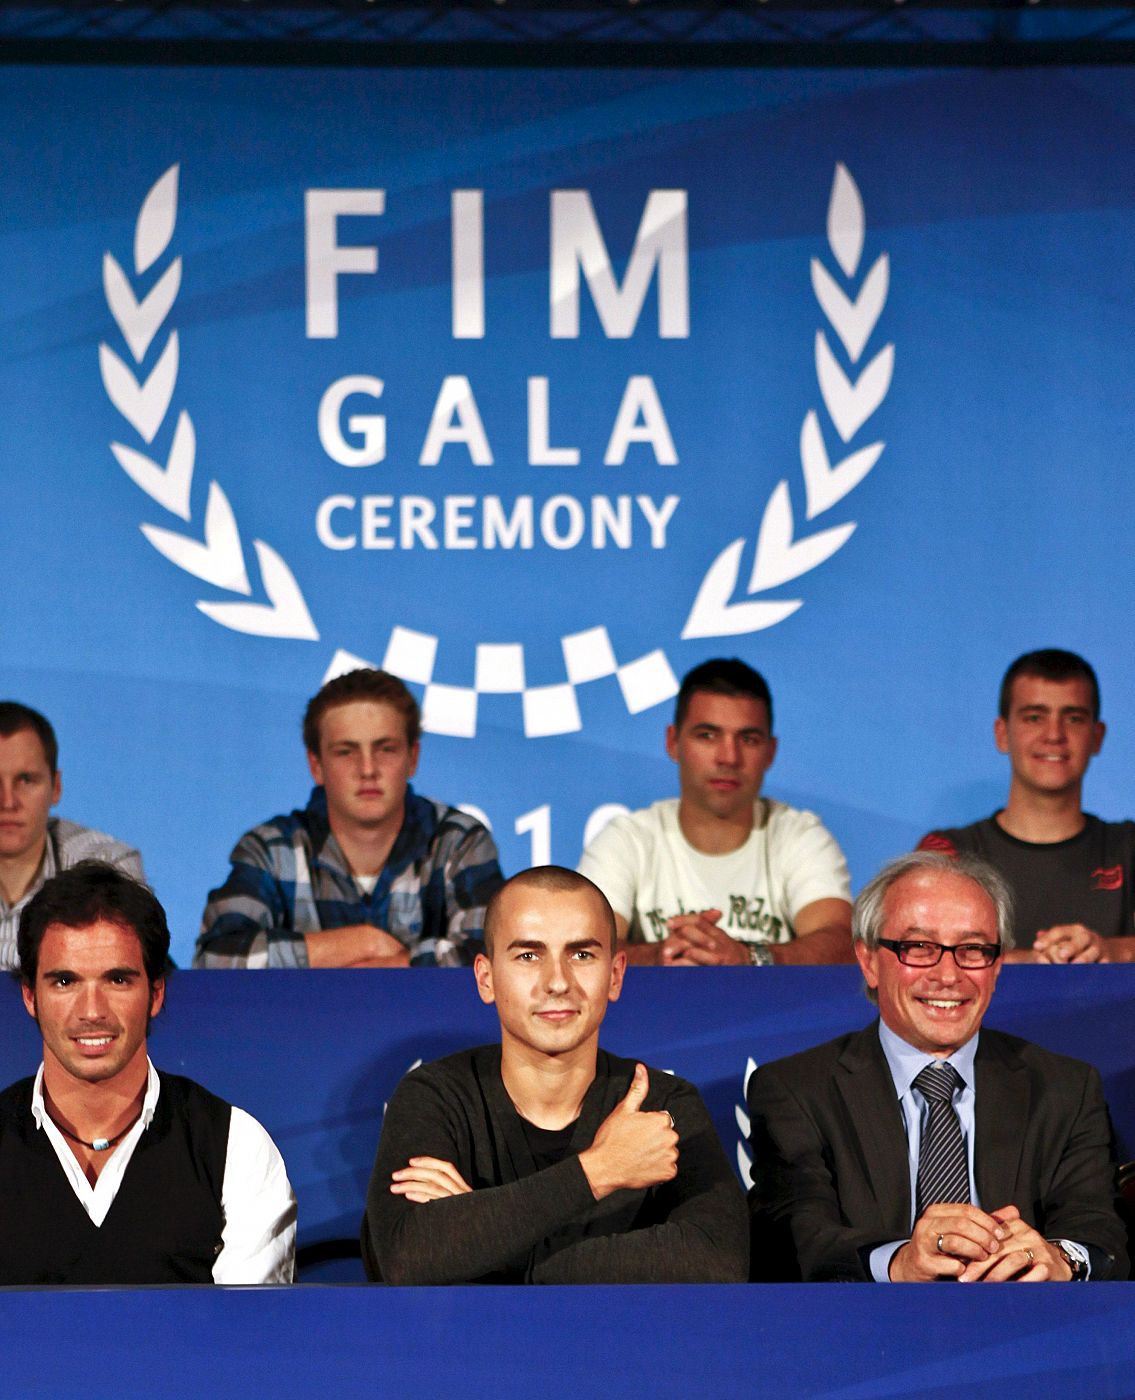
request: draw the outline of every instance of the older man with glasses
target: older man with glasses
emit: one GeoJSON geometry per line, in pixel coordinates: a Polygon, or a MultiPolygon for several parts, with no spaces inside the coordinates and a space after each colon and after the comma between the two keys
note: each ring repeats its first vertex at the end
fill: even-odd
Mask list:
{"type": "Polygon", "coordinates": [[[855,952],[880,1019],[863,1030],[758,1069],[749,1086],[755,1182],[751,1193],[754,1263],[760,1277],[834,1281],[1035,1281],[1122,1278],[1128,1276],[1123,1227],[1114,1209],[1110,1122],[1096,1069],[982,1025],[1012,933],[1011,895],[998,872],[974,858],[916,852],[890,863],[861,892],[852,915],[855,952]]]}

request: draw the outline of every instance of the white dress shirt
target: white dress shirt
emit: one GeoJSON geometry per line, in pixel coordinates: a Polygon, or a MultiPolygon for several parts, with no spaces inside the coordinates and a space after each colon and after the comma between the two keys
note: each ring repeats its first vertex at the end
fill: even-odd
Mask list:
{"type": "MultiPolygon", "coordinates": [[[[221,1250],[212,1269],[214,1284],[272,1284],[293,1282],[296,1223],[296,1201],[279,1151],[264,1128],[244,1110],[232,1106],[221,1200],[224,1221],[221,1250]]],[[[43,1067],[42,1063],[34,1080],[31,1110],[38,1127],[45,1131],[75,1195],[94,1224],[101,1227],[118,1192],[136,1146],[153,1119],[162,1084],[154,1067],[149,1060],[147,1086],[140,1117],[107,1157],[93,1186],[88,1180],[65,1137],[46,1112],[42,1091],[43,1067]]]]}

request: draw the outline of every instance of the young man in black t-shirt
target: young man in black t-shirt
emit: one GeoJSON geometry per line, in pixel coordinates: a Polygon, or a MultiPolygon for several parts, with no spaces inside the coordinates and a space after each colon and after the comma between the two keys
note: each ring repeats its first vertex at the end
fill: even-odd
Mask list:
{"type": "Polygon", "coordinates": [[[1049,649],[1025,654],[1011,665],[1002,683],[999,715],[993,728],[997,747],[1010,758],[1011,776],[1007,805],[990,817],[965,827],[930,832],[920,843],[920,849],[976,854],[999,870],[1013,889],[1016,912],[1015,948],[1007,960],[1059,964],[1135,960],[1135,822],[1105,822],[1082,810],[1082,787],[1088,764],[1101,748],[1106,729],[1100,718],[1099,686],[1093,668],[1082,658],[1068,651],[1049,649]]]}

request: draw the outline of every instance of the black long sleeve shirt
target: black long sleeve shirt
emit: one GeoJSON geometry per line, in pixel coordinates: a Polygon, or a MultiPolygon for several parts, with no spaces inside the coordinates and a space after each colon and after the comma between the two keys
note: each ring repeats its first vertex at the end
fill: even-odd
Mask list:
{"type": "Polygon", "coordinates": [[[744,1198],[696,1088],[684,1080],[652,1069],[644,1111],[669,1110],[679,1135],[679,1172],[674,1180],[645,1190],[620,1190],[596,1202],[577,1154],[589,1147],[602,1121],[627,1094],[636,1063],[599,1052],[597,1070],[571,1137],[570,1154],[553,1166],[538,1169],[519,1117],[500,1079],[500,1046],[487,1046],[454,1055],[412,1071],[402,1082],[387,1108],[362,1227],[363,1256],[369,1278],[393,1284],[739,1282],[748,1278],[748,1229],[744,1198]],[[473,1189],[470,1193],[419,1204],[390,1193],[391,1172],[406,1166],[411,1156],[432,1156],[451,1162],[473,1189]]]}

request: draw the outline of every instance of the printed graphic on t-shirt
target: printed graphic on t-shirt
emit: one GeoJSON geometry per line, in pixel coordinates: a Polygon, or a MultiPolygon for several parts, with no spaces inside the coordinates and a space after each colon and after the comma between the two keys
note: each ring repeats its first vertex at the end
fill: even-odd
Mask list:
{"type": "MultiPolygon", "coordinates": [[[[745,942],[784,943],[791,937],[782,919],[771,915],[767,908],[767,900],[762,896],[750,897],[744,894],[729,894],[717,925],[732,937],[745,942]]],[[[656,907],[644,912],[652,938],[660,940],[667,936],[669,919],[679,914],[702,911],[685,909],[679,902],[679,908],[668,912],[656,907]]]]}

